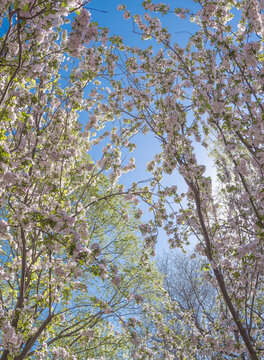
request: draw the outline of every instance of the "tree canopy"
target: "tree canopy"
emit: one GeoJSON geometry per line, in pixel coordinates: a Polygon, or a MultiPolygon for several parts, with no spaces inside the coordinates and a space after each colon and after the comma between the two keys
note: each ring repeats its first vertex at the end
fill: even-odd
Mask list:
{"type": "Polygon", "coordinates": [[[199,359],[206,355],[211,359],[260,359],[264,357],[263,336],[263,233],[264,221],[263,198],[263,87],[264,83],[263,60],[264,2],[259,0],[197,0],[194,8],[175,8],[171,5],[147,0],[142,3],[142,15],[132,14],[126,5],[117,6],[125,19],[131,22],[131,31],[138,35],[138,46],[131,46],[117,34],[109,37],[109,29],[93,21],[90,1],[76,0],[1,1],[0,67],[0,182],[1,288],[0,292],[1,360],[44,359],[134,358],[139,359],[199,359]],[[216,298],[211,316],[206,309],[197,315],[197,302],[190,307],[178,292],[175,300],[166,286],[162,289],[161,278],[152,260],[160,228],[164,230],[171,248],[179,247],[184,251],[191,242],[196,246],[190,260],[197,289],[211,289],[216,298]],[[136,162],[130,155],[136,145],[136,135],[147,133],[160,142],[160,150],[146,166],[151,178],[147,180],[138,174],[138,181],[126,186],[122,185],[122,174],[136,168],[136,162]],[[172,13],[186,23],[196,24],[187,44],[183,45],[165,25],[172,13]],[[213,183],[199,154],[202,147],[210,154],[217,173],[217,181],[213,183]],[[201,268],[197,270],[195,256],[201,257],[201,268]],[[177,182],[179,177],[186,183],[182,189],[177,182]],[[86,114],[88,120],[80,122],[80,114],[86,114]],[[141,212],[150,209],[151,219],[141,212]]]}

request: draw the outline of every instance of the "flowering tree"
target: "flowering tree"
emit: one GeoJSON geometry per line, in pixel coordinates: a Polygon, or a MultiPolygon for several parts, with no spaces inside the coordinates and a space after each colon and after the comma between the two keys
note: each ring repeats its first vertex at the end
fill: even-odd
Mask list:
{"type": "MultiPolygon", "coordinates": [[[[154,4],[149,0],[142,2],[146,12],[143,18],[136,14],[132,19],[134,28],[138,27],[143,40],[151,39],[158,44],[160,50],[125,46],[117,35],[108,40],[108,30],[97,26],[92,20],[86,1],[78,0],[58,1],[1,1],[2,28],[6,29],[0,40],[0,85],[1,237],[1,359],[48,358],[82,358],[84,352],[86,356],[102,356],[104,350],[114,358],[130,356],[137,358],[196,358],[207,352],[213,358],[261,359],[263,355],[263,180],[263,75],[262,64],[263,2],[255,0],[196,1],[200,8],[196,15],[187,9],[175,9],[175,14],[196,24],[198,31],[191,36],[186,48],[181,47],[161,24],[160,17],[172,11],[166,4],[154,4]],[[207,281],[217,288],[219,296],[216,306],[217,315],[199,331],[190,312],[182,309],[159,290],[162,301],[155,300],[142,306],[156,332],[154,343],[144,327],[125,310],[131,300],[136,308],[142,299],[142,293],[149,289],[144,280],[155,281],[148,257],[156,242],[158,227],[163,227],[168,236],[171,247],[184,247],[194,235],[197,240],[196,251],[205,258],[204,270],[207,281]],[[139,131],[151,131],[161,142],[161,151],[146,167],[154,176],[148,188],[133,184],[127,191],[116,183],[121,174],[136,167],[132,158],[125,166],[120,149],[134,149],[131,139],[139,131]],[[140,257],[132,254],[132,245],[137,240],[124,225],[136,228],[133,218],[141,215],[133,206],[124,205],[123,200],[136,203],[138,194],[149,204],[154,216],[148,224],[139,224],[147,249],[140,257]],[[218,189],[214,188],[197,156],[197,143],[211,151],[218,174],[218,189]],[[176,184],[165,186],[161,181],[164,174],[183,177],[187,188],[185,193],[178,191],[176,184]],[[103,140],[107,143],[99,160],[95,162],[86,154],[103,140]],[[90,116],[83,130],[78,120],[79,112],[85,109],[90,116]],[[116,323],[107,321],[115,316],[123,325],[121,334],[116,334],[113,327],[116,323]],[[125,77],[113,77],[119,51],[118,65],[125,77]],[[150,272],[149,279],[144,270],[131,265],[145,263],[150,272]],[[116,118],[119,124],[108,133],[108,123],[116,118]],[[116,352],[105,344],[113,341],[121,345],[116,352]],[[99,80],[109,78],[109,89],[104,89],[99,80]],[[129,338],[135,348],[131,350],[127,345],[129,338]],[[95,295],[102,284],[102,296],[95,295]],[[164,307],[171,316],[164,318],[164,307]],[[130,213],[131,223],[125,219],[130,213]],[[82,293],[89,289],[87,297],[82,293]]],[[[121,4],[126,20],[132,16],[121,4]]]]}
{"type": "MultiPolygon", "coordinates": [[[[195,23],[198,29],[190,38],[185,49],[175,42],[167,29],[162,27],[160,16],[173,11],[166,4],[154,4],[150,1],[142,2],[146,12],[143,17],[136,15],[132,17],[133,24],[144,40],[153,39],[160,45],[156,54],[153,49],[129,48],[122,44],[119,48],[128,50],[120,62],[120,68],[127,77],[123,84],[114,82],[115,92],[110,95],[109,104],[114,103],[119,113],[123,111],[126,129],[150,131],[160,140],[162,149],[148,165],[148,170],[152,172],[154,179],[152,185],[160,199],[155,203],[149,199],[156,220],[143,228],[146,239],[146,244],[150,246],[155,243],[155,225],[163,226],[168,235],[171,246],[183,246],[190,241],[191,234],[197,238],[196,251],[207,259],[206,277],[220,292],[219,309],[220,326],[217,320],[212,327],[216,330],[221,327],[222,333],[218,332],[217,338],[207,337],[205,343],[213,349],[220,345],[221,356],[261,359],[263,355],[263,205],[263,67],[262,39],[263,33],[263,2],[255,0],[237,1],[215,1],[199,0],[200,10],[195,14],[187,9],[176,9],[174,13],[182,19],[186,18],[195,23]],[[204,174],[206,169],[197,156],[197,143],[212,152],[218,176],[217,188],[212,189],[211,179],[204,174]],[[177,192],[177,185],[162,187],[161,180],[163,174],[176,174],[184,179],[187,189],[185,194],[177,192]],[[154,17],[153,12],[157,12],[160,17],[154,17]]],[[[123,4],[119,9],[124,11],[124,17],[128,19],[132,16],[123,4]]]]}
{"type": "Polygon", "coordinates": [[[1,238],[0,273],[1,288],[0,293],[1,359],[82,359],[89,356],[106,356],[110,359],[127,358],[137,343],[137,320],[133,316],[144,296],[149,296],[157,275],[153,265],[145,258],[145,267],[139,264],[144,251],[137,237],[137,227],[141,215],[133,203],[138,204],[133,190],[125,191],[123,186],[116,185],[117,176],[133,168],[133,160],[125,166],[121,164],[120,148],[123,140],[113,149],[110,144],[117,137],[115,128],[96,164],[87,153],[110,134],[104,130],[106,119],[99,116],[104,107],[101,102],[94,114],[90,116],[84,128],[78,120],[80,111],[92,109],[96,101],[93,97],[100,76],[112,76],[114,56],[106,46],[109,31],[92,23],[90,11],[85,7],[88,2],[80,0],[58,1],[1,1],[0,9],[3,32],[0,41],[0,142],[0,175],[1,191],[0,234],[1,238]],[[109,168],[113,170],[108,179],[105,174],[109,168]]]}

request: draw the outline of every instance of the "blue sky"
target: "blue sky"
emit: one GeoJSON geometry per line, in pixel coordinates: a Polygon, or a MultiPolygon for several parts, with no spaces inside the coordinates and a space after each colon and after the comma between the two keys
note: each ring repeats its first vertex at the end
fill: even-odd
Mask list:
{"type": "MultiPolygon", "coordinates": [[[[133,46],[146,47],[155,42],[145,41],[141,41],[140,36],[133,33],[132,20],[123,20],[123,12],[117,11],[117,5],[122,4],[127,5],[127,9],[131,12],[132,15],[138,14],[143,15],[146,11],[141,7],[142,0],[129,0],[125,1],[115,0],[94,0],[88,5],[92,14],[92,19],[98,22],[99,26],[105,26],[109,27],[111,36],[113,34],[122,36],[124,43],[133,46]],[[98,11],[92,9],[97,9],[98,11]]],[[[132,172],[127,173],[121,177],[120,182],[128,186],[134,181],[149,178],[151,174],[146,172],[146,163],[151,160],[155,154],[160,151],[160,143],[152,134],[145,136],[140,134],[136,140],[137,147],[132,154],[136,161],[136,169],[132,172]]],[[[159,16],[161,20],[171,33],[173,41],[177,42],[180,46],[184,46],[187,42],[190,35],[196,32],[197,26],[187,21],[180,20],[175,14],[170,14],[163,17],[159,16]]],[[[197,157],[200,162],[207,166],[206,175],[215,178],[215,172],[212,161],[208,156],[205,150],[201,145],[196,147],[197,157]]],[[[186,191],[186,186],[184,182],[178,174],[174,173],[175,174],[164,176],[163,185],[177,185],[180,192],[186,191]]],[[[200,5],[191,0],[179,0],[171,1],[164,1],[170,4],[172,9],[176,7],[188,8],[195,12],[200,9],[200,5]]],[[[164,232],[160,230],[160,234],[156,250],[158,256],[164,251],[168,250],[167,238],[164,232]]],[[[144,219],[150,217],[146,213],[144,219]]],[[[155,49],[158,50],[158,45],[154,45],[155,49]]],[[[145,212],[147,207],[143,206],[145,212]]]]}
{"type": "MultiPolygon", "coordinates": [[[[133,33],[132,20],[123,20],[123,12],[116,9],[119,4],[125,4],[132,15],[138,14],[143,15],[145,11],[142,6],[142,0],[92,0],[87,7],[91,7],[92,19],[98,22],[100,25],[109,27],[111,34],[118,34],[130,45],[139,45],[139,36],[133,33]],[[94,10],[92,8],[105,11],[106,12],[102,12],[94,10]]],[[[184,45],[189,35],[185,32],[195,32],[195,25],[181,20],[173,14],[168,14],[164,19],[164,23],[168,28],[170,30],[173,37],[177,38],[179,45],[184,45]]],[[[193,0],[169,0],[163,2],[171,5],[171,9],[183,7],[184,8],[189,8],[195,12],[200,9],[200,5],[196,4],[193,0]]],[[[162,17],[160,17],[160,18],[162,22],[162,17]]]]}

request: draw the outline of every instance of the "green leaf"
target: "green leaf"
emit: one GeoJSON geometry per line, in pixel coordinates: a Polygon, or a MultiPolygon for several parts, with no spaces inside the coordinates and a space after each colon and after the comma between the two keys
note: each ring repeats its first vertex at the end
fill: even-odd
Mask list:
{"type": "Polygon", "coordinates": [[[23,12],[27,12],[29,9],[29,5],[31,4],[25,4],[27,5],[24,5],[23,9],[22,7],[23,12]]]}

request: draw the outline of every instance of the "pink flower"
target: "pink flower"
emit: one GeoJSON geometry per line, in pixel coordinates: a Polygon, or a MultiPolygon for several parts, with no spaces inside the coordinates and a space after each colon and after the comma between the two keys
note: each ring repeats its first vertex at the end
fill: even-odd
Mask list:
{"type": "Polygon", "coordinates": [[[94,330],[89,328],[85,330],[84,330],[82,334],[82,335],[91,339],[94,337],[94,330]]]}
{"type": "Polygon", "coordinates": [[[134,333],[133,336],[132,341],[131,339],[132,344],[136,346],[140,345],[140,340],[137,333],[134,333]]]}
{"type": "Polygon", "coordinates": [[[124,20],[125,19],[129,19],[131,16],[129,11],[125,11],[123,15],[124,20]]]}
{"type": "Polygon", "coordinates": [[[7,224],[4,220],[0,220],[0,233],[4,233],[7,229],[7,224]]]}
{"type": "Polygon", "coordinates": [[[120,4],[117,6],[117,10],[120,11],[124,10],[126,7],[125,5],[120,4]]]}
{"type": "Polygon", "coordinates": [[[112,311],[111,307],[108,307],[104,309],[104,313],[107,314],[113,313],[112,312],[112,311]]]}
{"type": "Polygon", "coordinates": [[[93,243],[90,248],[92,249],[90,250],[98,250],[99,248],[99,244],[97,243],[93,243]]]}
{"type": "Polygon", "coordinates": [[[119,276],[115,275],[112,280],[112,284],[116,286],[119,286],[121,281],[121,278],[119,276]]]}
{"type": "Polygon", "coordinates": [[[130,318],[129,319],[129,325],[133,326],[134,328],[136,326],[137,322],[136,318],[134,317],[130,318]]]}

